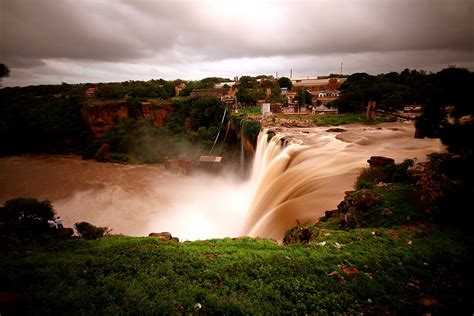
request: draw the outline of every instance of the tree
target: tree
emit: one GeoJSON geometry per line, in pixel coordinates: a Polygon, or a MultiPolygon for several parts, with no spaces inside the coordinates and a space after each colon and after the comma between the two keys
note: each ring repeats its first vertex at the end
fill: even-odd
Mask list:
{"type": "Polygon", "coordinates": [[[10,71],[8,67],[4,64],[0,64],[0,87],[2,87],[2,81],[3,77],[8,77],[10,73],[10,71]]]}
{"type": "Polygon", "coordinates": [[[278,79],[278,83],[281,89],[282,88],[287,88],[289,92],[292,88],[292,83],[290,79],[286,77],[282,77],[278,79]]]}
{"type": "Polygon", "coordinates": [[[0,64],[0,78],[7,77],[8,77],[10,73],[10,69],[4,64],[0,64]]]}
{"type": "Polygon", "coordinates": [[[256,79],[250,76],[242,76],[239,80],[239,88],[254,89],[258,88],[258,84],[256,79]]]}
{"type": "Polygon", "coordinates": [[[0,221],[2,221],[13,228],[23,227],[24,229],[18,230],[25,234],[29,234],[36,235],[47,231],[47,220],[53,219],[55,215],[55,211],[53,210],[51,202],[47,200],[41,201],[34,198],[14,198],[6,201],[3,207],[0,208],[0,221]]]}
{"type": "Polygon", "coordinates": [[[443,143],[448,146],[448,150],[452,153],[460,155],[468,159],[472,159],[474,146],[472,141],[468,135],[472,135],[474,131],[474,123],[473,119],[474,113],[474,97],[471,90],[474,85],[474,73],[464,68],[449,67],[435,74],[433,79],[432,88],[424,105],[422,115],[417,119],[416,124],[417,131],[416,136],[421,138],[425,137],[440,138],[443,143]]]}
{"type": "Polygon", "coordinates": [[[297,96],[296,96],[298,104],[301,106],[302,105],[312,105],[312,99],[311,92],[310,94],[307,90],[299,89],[297,92],[297,96]]]}

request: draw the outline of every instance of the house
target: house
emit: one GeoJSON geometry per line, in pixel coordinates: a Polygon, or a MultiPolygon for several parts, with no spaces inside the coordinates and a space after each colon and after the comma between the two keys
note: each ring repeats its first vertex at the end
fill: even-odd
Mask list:
{"type": "Polygon", "coordinates": [[[97,90],[97,88],[93,87],[89,88],[88,88],[85,93],[87,97],[93,97],[95,94],[97,90]]]}
{"type": "Polygon", "coordinates": [[[337,114],[338,112],[338,110],[334,108],[329,108],[323,105],[318,106],[314,107],[312,109],[313,114],[323,115],[326,114],[337,114]]]}
{"type": "Polygon", "coordinates": [[[314,104],[318,103],[319,100],[321,102],[320,103],[325,105],[334,100],[338,99],[340,95],[340,91],[338,90],[323,90],[321,91],[309,91],[312,97],[312,100],[314,104]]]}

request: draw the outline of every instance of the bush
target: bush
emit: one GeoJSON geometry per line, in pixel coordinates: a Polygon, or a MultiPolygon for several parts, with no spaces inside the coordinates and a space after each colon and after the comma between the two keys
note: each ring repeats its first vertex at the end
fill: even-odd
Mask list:
{"type": "Polygon", "coordinates": [[[302,243],[307,243],[314,242],[318,238],[320,231],[318,227],[314,226],[305,227],[298,223],[298,225],[287,230],[283,239],[283,244],[302,243]]]}
{"type": "Polygon", "coordinates": [[[402,163],[398,164],[388,165],[384,167],[380,168],[368,168],[363,170],[359,176],[356,181],[355,188],[358,190],[371,187],[376,184],[380,182],[387,183],[393,183],[397,182],[402,183],[413,183],[416,181],[416,177],[410,169],[410,168],[414,166],[414,160],[410,159],[405,159],[402,163]]]}
{"type": "Polygon", "coordinates": [[[466,221],[470,214],[469,207],[472,203],[472,196],[474,195],[473,172],[472,161],[459,156],[448,153],[434,153],[430,155],[425,167],[417,184],[417,189],[421,194],[420,200],[427,213],[432,214],[436,222],[441,223],[454,225],[466,228],[470,228],[470,221],[466,221]]]}
{"type": "Polygon", "coordinates": [[[80,223],[75,223],[74,226],[79,236],[80,236],[86,239],[96,239],[102,237],[110,232],[110,230],[106,227],[98,227],[91,224],[87,222],[78,222],[80,223]]]}
{"type": "Polygon", "coordinates": [[[34,198],[14,198],[6,201],[3,207],[0,208],[0,220],[11,226],[24,226],[24,230],[30,231],[31,233],[36,234],[47,231],[47,220],[54,218],[55,213],[49,200],[40,201],[34,198]]]}

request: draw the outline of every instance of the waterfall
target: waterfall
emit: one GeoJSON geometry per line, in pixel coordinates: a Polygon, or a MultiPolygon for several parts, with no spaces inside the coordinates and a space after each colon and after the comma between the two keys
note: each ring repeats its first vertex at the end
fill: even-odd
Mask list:
{"type": "Polygon", "coordinates": [[[277,133],[268,141],[269,131],[265,129],[261,131],[258,137],[250,184],[253,197],[241,235],[259,236],[281,240],[286,230],[299,222],[303,224],[315,223],[326,210],[334,209],[344,196],[344,192],[352,189],[356,179],[362,168],[367,167],[367,159],[374,155],[389,156],[400,162],[407,158],[425,159],[426,154],[441,149],[439,142],[423,140],[413,138],[413,127],[408,125],[395,128],[368,128],[356,126],[343,133],[328,133],[325,128],[314,128],[311,132],[294,130],[277,133]]]}

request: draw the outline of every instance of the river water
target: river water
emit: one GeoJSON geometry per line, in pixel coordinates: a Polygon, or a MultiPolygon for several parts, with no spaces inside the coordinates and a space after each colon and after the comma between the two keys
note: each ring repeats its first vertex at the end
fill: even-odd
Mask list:
{"type": "Polygon", "coordinates": [[[351,189],[360,170],[367,166],[366,160],[373,155],[389,156],[400,162],[407,157],[423,161],[428,153],[444,150],[439,140],[413,139],[414,129],[413,124],[401,123],[389,123],[370,127],[359,125],[342,126],[347,132],[325,132],[328,128],[290,129],[279,130],[280,138],[283,134],[290,145],[282,148],[280,140],[267,143],[267,135],[260,135],[252,176],[249,180],[244,181],[234,174],[224,174],[216,176],[202,174],[186,176],[171,173],[161,165],[122,165],[82,160],[75,156],[28,155],[0,158],[0,202],[17,197],[32,197],[51,200],[56,211],[68,227],[79,221],[86,221],[99,226],[108,226],[115,233],[136,236],[144,236],[151,232],[168,231],[183,240],[190,240],[250,235],[281,239],[286,229],[294,225],[298,219],[301,223],[313,222],[328,209],[334,209],[344,195],[344,191],[351,189]]]}

